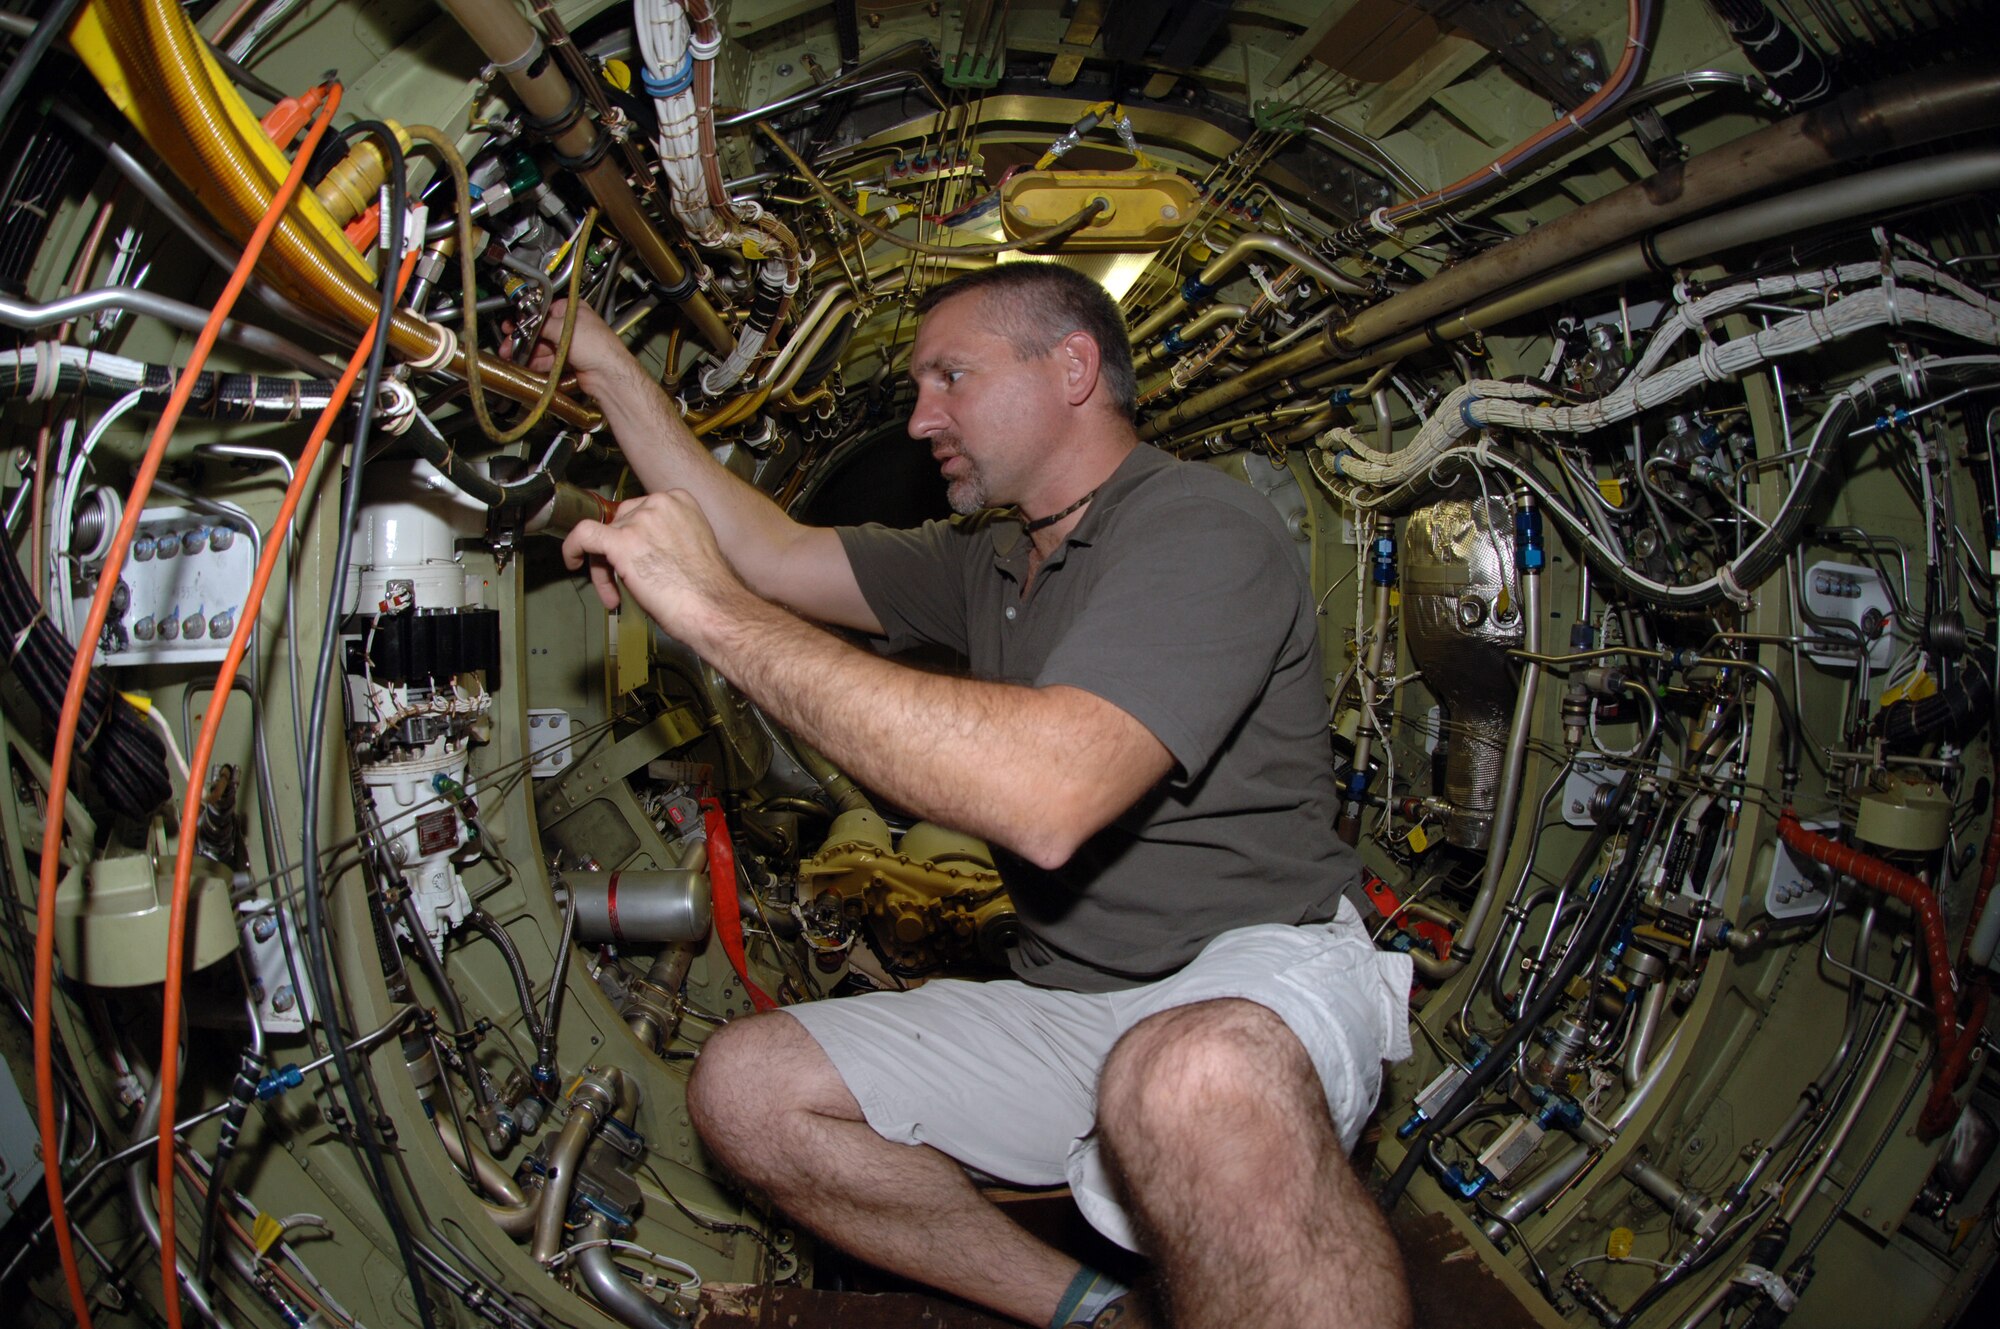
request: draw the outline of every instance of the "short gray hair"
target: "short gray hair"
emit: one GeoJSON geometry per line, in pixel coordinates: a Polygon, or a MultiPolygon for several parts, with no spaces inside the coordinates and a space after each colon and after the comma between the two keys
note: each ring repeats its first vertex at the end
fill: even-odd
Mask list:
{"type": "Polygon", "coordinates": [[[996,331],[1012,344],[1022,360],[1046,357],[1063,338],[1080,331],[1091,338],[1100,352],[1100,376],[1113,406],[1123,418],[1132,419],[1136,408],[1136,380],[1127,325],[1116,303],[1098,282],[1071,268],[1048,262],[1001,263],[957,278],[926,293],[916,308],[920,315],[959,295],[987,293],[996,331]]]}

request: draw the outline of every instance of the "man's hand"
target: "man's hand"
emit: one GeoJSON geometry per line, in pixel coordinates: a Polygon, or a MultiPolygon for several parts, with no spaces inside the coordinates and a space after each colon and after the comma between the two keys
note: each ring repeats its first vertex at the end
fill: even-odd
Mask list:
{"type": "Polygon", "coordinates": [[[733,599],[755,596],[741,581],[718,546],[711,527],[694,496],[683,490],[672,490],[622,502],[611,524],[586,520],[571,532],[562,546],[566,564],[572,571],[587,567],[596,590],[608,610],[619,606],[621,585],[662,628],[699,651],[718,614],[733,599]]]}
{"type": "MultiPolygon", "coordinates": [[[[582,389],[594,397],[602,397],[607,390],[615,390],[618,378],[630,376],[645,377],[630,352],[598,314],[586,303],[579,304],[564,373],[575,373],[582,389]]],[[[559,299],[552,304],[546,318],[542,320],[527,367],[536,372],[547,372],[553,364],[568,303],[559,299]]]]}

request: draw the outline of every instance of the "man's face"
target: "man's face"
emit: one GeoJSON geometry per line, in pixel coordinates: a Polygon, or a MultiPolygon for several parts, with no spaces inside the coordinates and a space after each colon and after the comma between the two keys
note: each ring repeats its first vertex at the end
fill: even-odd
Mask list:
{"type": "Polygon", "coordinates": [[[947,483],[947,497],[953,510],[965,515],[989,507],[1019,502],[1042,446],[1051,441],[1052,413],[1061,400],[1060,372],[1050,355],[1022,361],[1013,343],[995,329],[987,308],[992,297],[982,291],[947,300],[927,313],[914,343],[911,372],[918,398],[908,426],[912,438],[927,441],[947,483]]]}

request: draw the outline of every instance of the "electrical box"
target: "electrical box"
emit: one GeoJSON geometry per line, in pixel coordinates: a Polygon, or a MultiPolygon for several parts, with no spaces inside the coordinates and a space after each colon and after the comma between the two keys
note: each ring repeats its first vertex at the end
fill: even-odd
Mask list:
{"type": "MultiPolygon", "coordinates": [[[[1806,607],[1816,615],[1852,625],[1862,633],[1871,670],[1880,671],[1892,665],[1897,645],[1890,629],[1893,619],[1893,600],[1875,569],[1821,560],[1807,567],[1801,591],[1806,607]]],[[[1858,658],[1851,652],[1829,652],[1809,649],[1806,654],[1817,663],[1831,669],[1854,669],[1858,658]]]]}
{"type": "MultiPolygon", "coordinates": [[[[245,531],[201,512],[181,507],[150,507],[143,513],[120,575],[121,584],[98,646],[97,663],[115,667],[216,661],[224,658],[255,571],[255,543],[245,531]]],[[[72,601],[71,622],[80,629],[88,614],[95,585],[84,585],[72,601]]]]}

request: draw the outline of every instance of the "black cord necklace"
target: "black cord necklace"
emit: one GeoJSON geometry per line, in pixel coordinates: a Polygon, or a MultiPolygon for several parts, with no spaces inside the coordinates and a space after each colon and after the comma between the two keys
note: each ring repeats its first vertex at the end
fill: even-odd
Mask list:
{"type": "Polygon", "coordinates": [[[1024,529],[1026,533],[1033,534],[1057,523],[1078,511],[1091,502],[1098,491],[1094,488],[1066,507],[1057,512],[1044,517],[1025,522],[1024,529]]]}

